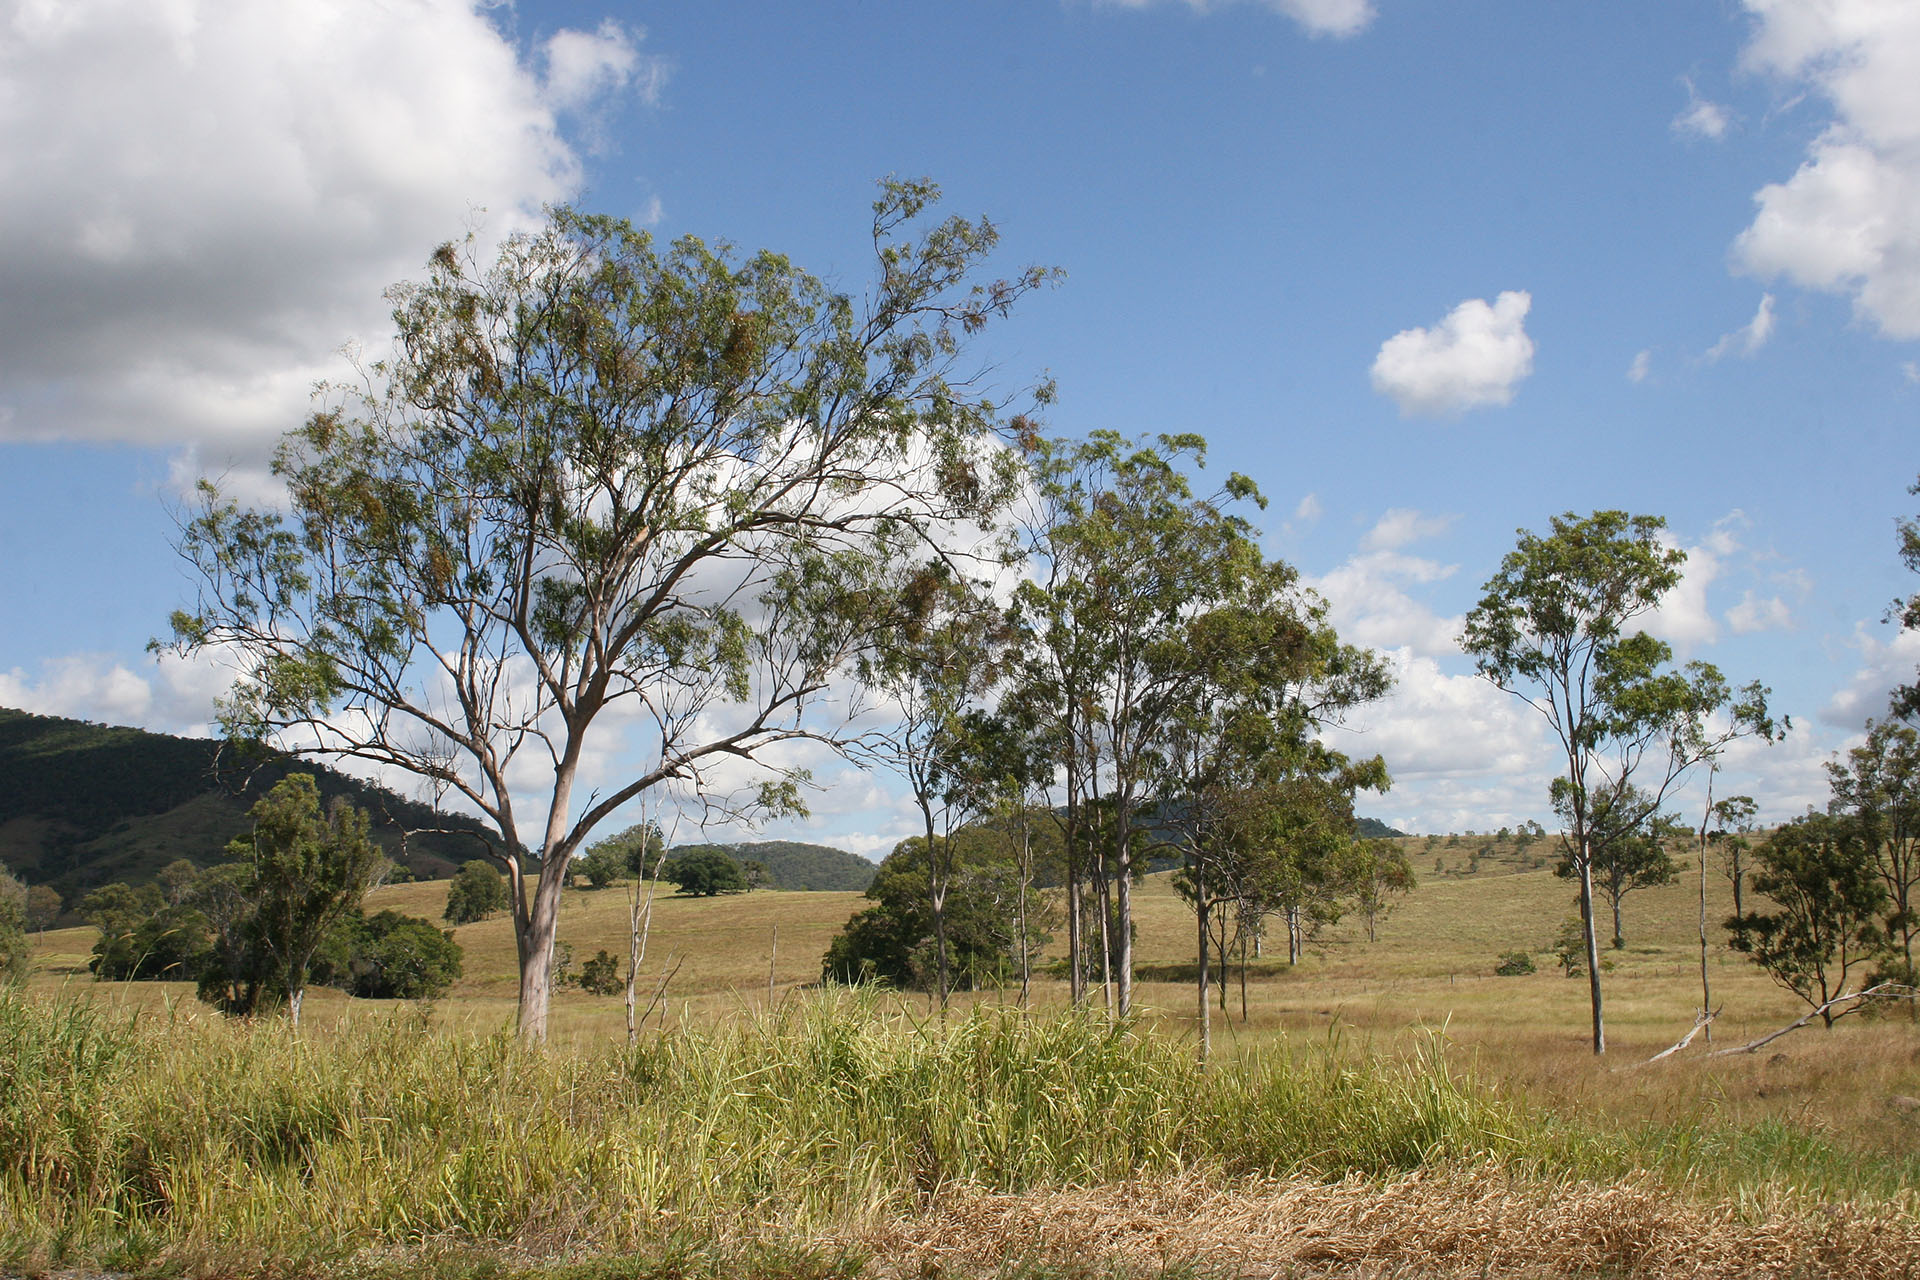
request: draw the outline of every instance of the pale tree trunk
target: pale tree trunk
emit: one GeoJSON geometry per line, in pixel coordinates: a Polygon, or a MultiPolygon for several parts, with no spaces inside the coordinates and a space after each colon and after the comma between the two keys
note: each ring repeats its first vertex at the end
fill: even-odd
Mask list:
{"type": "Polygon", "coordinates": [[[1591,1009],[1592,1041],[1594,1055],[1605,1054],[1605,1042],[1602,995],[1597,938],[1594,914],[1593,886],[1590,859],[1590,848],[1584,831],[1581,835],[1580,902],[1587,962],[1591,1009]]]}
{"type": "Polygon", "coordinates": [[[1716,765],[1709,768],[1707,784],[1706,804],[1698,836],[1699,885],[1698,915],[1700,973],[1702,992],[1701,1016],[1705,1020],[1702,1024],[1707,1044],[1712,1044],[1710,983],[1706,885],[1707,877],[1707,829],[1712,815],[1714,775],[1718,771],[1716,765]]]}
{"type": "Polygon", "coordinates": [[[518,1030],[523,1040],[544,1041],[547,1035],[552,986],[552,963],[567,859],[571,856],[572,846],[565,843],[568,808],[577,764],[578,738],[571,738],[556,770],[555,784],[542,852],[541,871],[530,909],[518,923],[524,931],[519,997],[518,1030]]]}
{"type": "Polygon", "coordinates": [[[1133,943],[1131,921],[1131,861],[1130,834],[1127,829],[1130,815],[1124,813],[1118,823],[1116,893],[1116,928],[1120,936],[1117,967],[1118,997],[1117,1016],[1123,1020],[1130,1014],[1132,1003],[1132,971],[1133,943]]]}
{"type": "Polygon", "coordinates": [[[289,984],[288,1003],[290,1025],[297,1030],[300,1024],[300,1017],[304,994],[304,984],[298,985],[289,984]]]}

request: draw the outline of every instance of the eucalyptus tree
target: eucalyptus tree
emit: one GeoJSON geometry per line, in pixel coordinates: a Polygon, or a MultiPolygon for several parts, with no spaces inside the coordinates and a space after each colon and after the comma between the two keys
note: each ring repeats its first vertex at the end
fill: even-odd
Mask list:
{"type": "MultiPolygon", "coordinates": [[[[1909,571],[1920,573],[1920,520],[1902,518],[1897,523],[1900,556],[1909,571]]],[[[1909,721],[1920,719],[1920,675],[1912,682],[1893,690],[1892,715],[1909,721]]],[[[1893,602],[1890,615],[1898,619],[1905,630],[1920,630],[1920,591],[1893,602]]],[[[1920,495],[1920,480],[1908,489],[1909,494],[1920,495]]]]}
{"type": "MultiPolygon", "coordinates": [[[[1299,789],[1286,784],[1312,778],[1346,794],[1344,856],[1351,842],[1353,789],[1386,787],[1386,768],[1378,756],[1357,764],[1322,744],[1318,732],[1356,706],[1383,696],[1392,683],[1385,664],[1372,652],[1342,643],[1326,618],[1326,602],[1301,587],[1292,567],[1255,558],[1218,583],[1220,599],[1187,620],[1177,643],[1162,647],[1159,660],[1177,664],[1191,679],[1188,698],[1172,710],[1161,730],[1156,788],[1163,817],[1169,816],[1185,863],[1177,883],[1196,913],[1197,997],[1203,1056],[1209,1048],[1209,940],[1215,932],[1216,908],[1233,907],[1237,918],[1255,922],[1268,902],[1295,909],[1290,923],[1297,926],[1307,884],[1320,876],[1324,864],[1300,837],[1304,826],[1286,830],[1286,814],[1299,817],[1299,789]]],[[[1224,929],[1217,947],[1225,963],[1224,929]]]]}
{"type": "Polygon", "coordinates": [[[891,619],[881,639],[860,664],[861,679],[895,709],[892,726],[873,735],[863,749],[895,769],[906,782],[922,821],[926,884],[935,951],[936,995],[944,1015],[951,988],[946,906],[955,870],[955,829],[991,809],[990,793],[974,777],[978,745],[973,738],[982,701],[999,679],[995,664],[1002,638],[1003,617],[984,596],[985,584],[970,581],[944,557],[905,574],[897,590],[887,595],[891,619]]]}
{"type": "MultiPolygon", "coordinates": [[[[1067,775],[1070,853],[1092,869],[1101,933],[1101,970],[1111,1012],[1124,1018],[1132,1004],[1132,886],[1142,813],[1159,778],[1167,726],[1200,689],[1200,673],[1185,651],[1190,618],[1233,595],[1240,581],[1263,566],[1251,524],[1229,505],[1263,501],[1249,479],[1233,473],[1213,492],[1197,494],[1185,467],[1204,465],[1205,441],[1196,435],[1163,435],[1147,441],[1099,431],[1080,443],[1035,442],[1028,451],[1039,519],[1027,530],[1023,548],[1032,570],[1016,591],[1014,618],[1025,656],[1021,694],[1062,755],[1067,775]],[[1098,845],[1081,840],[1095,829],[1087,810],[1100,814],[1098,845]]],[[[1083,931],[1070,919],[1070,943],[1083,931]]]]}
{"type": "Polygon", "coordinates": [[[1523,530],[1466,620],[1461,644],[1483,677],[1531,705],[1547,721],[1561,751],[1562,773],[1555,783],[1566,820],[1567,857],[1578,888],[1589,984],[1593,1052],[1605,1052],[1604,1011],[1594,917],[1594,856],[1599,817],[1637,786],[1650,812],[1657,812],[1687,769],[1720,753],[1736,737],[1751,734],[1771,739],[1777,731],[1766,704],[1766,689],[1755,682],[1735,692],[1712,665],[1696,661],[1676,670],[1669,645],[1631,627],[1679,583],[1685,552],[1662,542],[1664,519],[1601,510],[1581,519],[1572,513],[1555,517],[1545,537],[1523,530]]]}
{"type": "Polygon", "coordinates": [[[490,265],[456,244],[433,253],[425,280],[394,288],[397,348],[353,385],[324,389],[321,409],[280,443],[273,467],[287,487],[287,508],[246,509],[208,484],[180,544],[202,585],[197,603],[173,616],[174,646],[225,650],[242,674],[222,713],[229,733],[408,772],[493,822],[510,887],[519,965],[519,1030],[530,1039],[545,1036],[562,875],[554,874],[601,822],[662,784],[737,796],[742,814],[799,805],[799,777],[769,762],[768,748],[792,739],[844,740],[845,713],[820,721],[806,715],[872,645],[892,567],[923,552],[953,520],[988,521],[1012,490],[1012,455],[1000,445],[1001,412],[958,366],[968,339],[1048,276],[1037,268],[999,282],[978,279],[997,234],[988,221],[925,218],[938,191],[926,182],[886,182],[873,210],[876,281],[862,299],[834,291],[772,251],[742,259],[689,237],[664,248],[624,221],[558,209],[539,233],[508,238],[490,265]],[[637,759],[588,792],[586,761],[637,759]],[[518,861],[529,850],[542,860],[536,887],[518,861]]]}

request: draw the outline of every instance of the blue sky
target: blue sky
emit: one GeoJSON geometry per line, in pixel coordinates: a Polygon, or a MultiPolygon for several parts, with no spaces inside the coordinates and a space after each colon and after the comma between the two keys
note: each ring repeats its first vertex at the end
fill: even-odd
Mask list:
{"type": "MultiPolygon", "coordinates": [[[[149,661],[141,648],[190,589],[169,548],[168,500],[202,471],[254,489],[272,440],[300,419],[312,381],[342,373],[341,345],[381,346],[383,285],[414,273],[432,245],[471,226],[497,237],[562,199],[681,234],[774,248],[852,289],[864,282],[864,219],[877,177],[930,174],[952,209],[998,222],[1005,268],[1044,262],[1067,274],[977,351],[1007,391],[1057,378],[1056,433],[1198,431],[1270,496],[1265,538],[1325,593],[1344,632],[1393,656],[1401,691],[1350,728],[1353,748],[1385,752],[1396,788],[1362,808],[1415,830],[1461,830],[1544,816],[1551,757],[1519,706],[1473,678],[1450,638],[1519,528],[1604,506],[1663,515],[1691,557],[1688,581],[1655,625],[1683,654],[1768,683],[1797,728],[1785,745],[1736,753],[1725,781],[1780,818],[1824,797],[1821,765],[1920,663],[1920,641],[1879,621],[1889,600],[1915,587],[1894,554],[1894,527],[1920,462],[1920,7],[1879,0],[1349,0],[749,4],[465,4],[452,0],[286,0],[270,7],[196,0],[0,0],[0,600],[0,704],[185,732],[205,725],[218,671],[149,661]]],[[[911,825],[886,781],[821,761],[815,820],[774,830],[880,853],[911,825]]]]}

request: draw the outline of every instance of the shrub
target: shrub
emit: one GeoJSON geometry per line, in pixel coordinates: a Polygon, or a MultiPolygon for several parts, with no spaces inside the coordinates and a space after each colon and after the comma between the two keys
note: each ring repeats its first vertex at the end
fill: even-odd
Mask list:
{"type": "Polygon", "coordinates": [[[617,994],[625,989],[625,983],[621,976],[619,962],[608,951],[602,949],[582,965],[579,982],[582,989],[592,994],[605,995],[617,994]]]}
{"type": "Polygon", "coordinates": [[[1537,969],[1530,953],[1523,950],[1516,950],[1502,954],[1494,971],[1497,976],[1521,976],[1535,973],[1537,969]]]}
{"type": "Polygon", "coordinates": [[[464,864],[450,883],[444,918],[456,924],[464,924],[483,920],[495,912],[506,909],[508,902],[504,877],[485,861],[473,860],[464,864]]]}

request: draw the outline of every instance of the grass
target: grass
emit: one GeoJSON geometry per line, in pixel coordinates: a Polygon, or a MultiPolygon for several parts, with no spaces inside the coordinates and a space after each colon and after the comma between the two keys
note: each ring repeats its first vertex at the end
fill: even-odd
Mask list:
{"type": "MultiPolygon", "coordinates": [[[[1011,991],[970,995],[944,1028],[917,994],[838,997],[809,990],[828,939],[865,900],[854,894],[763,892],[721,899],[659,899],[642,987],[679,965],[654,1028],[629,1052],[620,1000],[563,991],[554,1012],[556,1052],[526,1054],[509,1038],[515,987],[511,927],[501,918],[459,928],[467,975],[448,999],[422,1010],[311,994],[305,1034],[221,1022],[176,984],[95,985],[83,977],[91,930],[51,931],[39,940],[30,999],[9,1005],[0,1061],[22,1063],[0,1086],[0,1171],[0,1267],[77,1259],[205,1273],[488,1275],[1213,1274],[1198,1222],[1248,1244],[1219,1265],[1304,1274],[1738,1274],[1744,1257],[1762,1274],[1886,1274],[1886,1241],[1914,1243],[1920,1113],[1920,1027],[1902,1017],[1801,1031],[1754,1056],[1633,1066],[1681,1035],[1698,1006],[1695,876],[1628,899],[1627,944],[1606,976],[1611,1055],[1587,1053],[1585,987],[1556,973],[1494,978],[1499,953],[1544,946],[1572,906],[1568,884],[1497,850],[1471,875],[1430,876],[1369,942],[1351,920],[1324,932],[1297,967],[1269,957],[1250,966],[1244,1022],[1235,985],[1212,1072],[1194,1067],[1190,984],[1141,981],[1137,1023],[1122,1036],[1066,1011],[1062,983],[1040,983],[1031,1021],[1006,1010],[1011,991]]],[[[1724,948],[1711,958],[1722,1046],[1783,1026],[1802,1006],[1724,948]]],[[[1149,975],[1191,965],[1191,916],[1159,875],[1137,893],[1140,962],[1149,975]]],[[[560,927],[576,958],[626,950],[626,899],[615,890],[567,892],[560,927]]],[[[369,904],[438,917],[445,883],[388,886],[369,904]]],[[[1713,876],[1709,920],[1732,909],[1713,876]]]]}
{"type": "MultiPolygon", "coordinates": [[[[1072,1256],[1034,1237],[1023,1204],[1065,1224],[1126,1185],[1167,1220],[1229,1213],[1261,1219],[1269,1251],[1299,1250],[1302,1237],[1277,1206],[1319,1196],[1312,1211],[1373,1251],[1386,1246],[1363,1221],[1411,1198],[1465,1220],[1499,1210],[1516,1236],[1564,1195],[1591,1208],[1592,1187],[1630,1186],[1661,1240],[1707,1214],[1700,1191],[1732,1177],[1719,1199],[1748,1212],[1713,1211],[1720,1233],[1773,1233],[1799,1262],[1832,1222],[1808,1206],[1806,1188],[1741,1181],[1744,1155],[1679,1148],[1662,1155],[1518,1104],[1448,1066],[1438,1053],[1408,1059],[1332,1041],[1304,1047],[1276,1040],[1225,1069],[1202,1070],[1174,1040],[1090,1018],[983,1007],[946,1025],[882,1012],[870,996],[822,993],[716,1027],[676,1026],[637,1045],[551,1053],[402,1015],[295,1037],[280,1023],[232,1024],[194,1010],[131,1013],[77,1000],[0,998],[0,1059],[13,1065],[0,1092],[0,1257],[26,1269],[73,1264],[225,1274],[378,1274],[384,1266],[436,1271],[629,1259],[694,1271],[864,1268],[924,1255],[993,1205],[1007,1255],[1057,1267],[1072,1256]]],[[[1920,1227],[1897,1206],[1848,1212],[1873,1229],[1845,1247],[1865,1260],[1889,1238],[1920,1246],[1920,1227]]],[[[1126,1231],[1082,1224],[1067,1233],[1084,1259],[1110,1254],[1139,1270],[1139,1212],[1126,1231]]],[[[1203,1236],[1158,1261],[1197,1262],[1203,1236]]],[[[1641,1257],[1616,1240],[1600,1261],[1641,1257]]]]}

